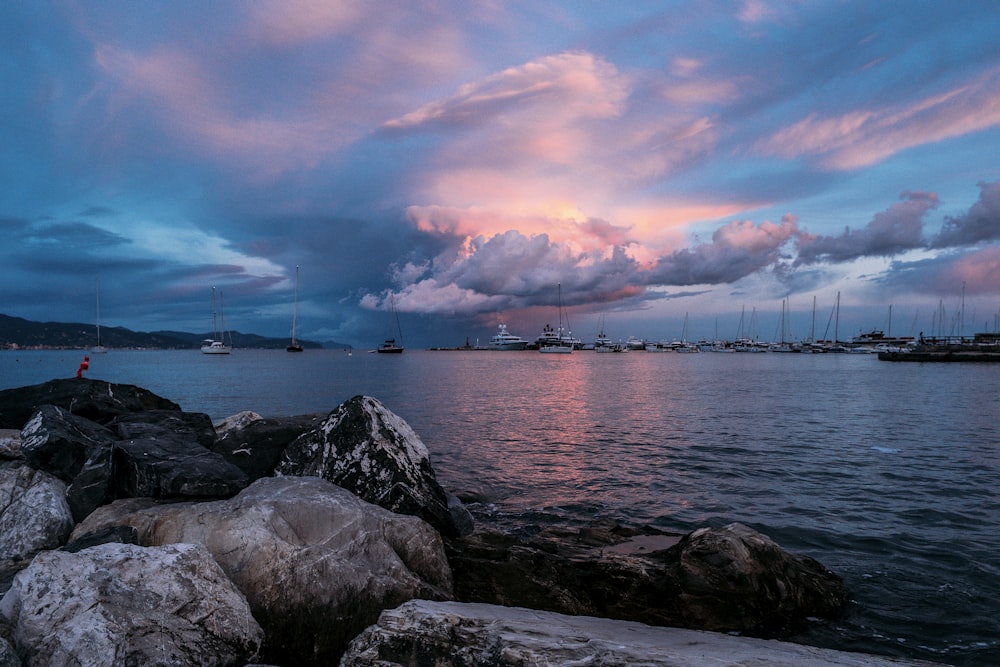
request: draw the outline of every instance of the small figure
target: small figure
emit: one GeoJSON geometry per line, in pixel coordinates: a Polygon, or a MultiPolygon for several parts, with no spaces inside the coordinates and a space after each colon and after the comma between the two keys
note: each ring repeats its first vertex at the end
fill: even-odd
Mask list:
{"type": "Polygon", "coordinates": [[[88,370],[89,366],[89,356],[85,355],[84,359],[81,363],[77,371],[76,377],[81,379],[83,371],[88,370]]]}

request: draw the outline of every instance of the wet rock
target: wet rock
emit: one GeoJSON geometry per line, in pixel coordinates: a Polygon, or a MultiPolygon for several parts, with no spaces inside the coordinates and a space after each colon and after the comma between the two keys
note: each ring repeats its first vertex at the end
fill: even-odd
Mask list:
{"type": "Polygon", "coordinates": [[[30,665],[144,665],[165,664],[242,666],[255,655],[263,636],[244,598],[202,545],[176,544],[153,548],[108,543],[76,553],[53,551],[38,554],[29,567],[16,576],[11,587],[0,602],[0,617],[13,629],[12,638],[19,654],[30,665]]]}
{"type": "Polygon", "coordinates": [[[120,526],[133,526],[141,544],[158,545],[178,542],[204,544],[250,602],[253,613],[267,633],[260,659],[282,664],[333,665],[353,637],[376,620],[380,612],[413,598],[449,599],[452,595],[452,577],[439,533],[418,518],[395,514],[364,502],[345,490],[316,477],[259,479],[233,499],[198,503],[157,504],[147,499],[121,500],[97,510],[74,530],[72,540],[120,526]]]}
{"type": "Polygon", "coordinates": [[[41,384],[0,391],[0,429],[21,429],[41,405],[53,405],[100,424],[106,423],[118,416],[129,413],[155,409],[180,410],[178,405],[147,390],[132,385],[118,384],[84,378],[54,379],[41,384]]]}
{"type": "Polygon", "coordinates": [[[641,540],[639,536],[621,529],[548,529],[526,537],[490,531],[477,531],[471,535],[446,541],[455,580],[456,598],[462,601],[480,602],[665,625],[748,634],[763,637],[789,636],[802,629],[810,617],[838,617],[846,610],[849,595],[841,580],[811,558],[787,553],[767,537],[738,523],[719,529],[702,529],[677,540],[641,540]],[[626,542],[635,542],[635,548],[621,549],[626,542]]]}
{"type": "Polygon", "coordinates": [[[425,445],[407,423],[374,398],[356,395],[334,410],[318,427],[295,440],[285,451],[276,473],[288,476],[319,476],[349,490],[365,500],[398,513],[419,516],[446,535],[465,535],[472,530],[472,518],[458,499],[452,500],[436,480],[425,445]]]}

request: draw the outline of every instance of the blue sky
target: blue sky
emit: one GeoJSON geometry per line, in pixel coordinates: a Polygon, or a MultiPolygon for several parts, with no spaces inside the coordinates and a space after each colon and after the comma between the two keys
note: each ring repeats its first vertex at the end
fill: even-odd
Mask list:
{"type": "Polygon", "coordinates": [[[0,5],[0,137],[1,313],[38,320],[93,322],[99,275],[102,325],[144,330],[210,331],[212,286],[223,293],[227,325],[243,332],[289,336],[296,264],[301,266],[298,337],[372,348],[389,334],[388,295],[393,294],[408,346],[485,342],[501,321],[528,339],[554,319],[558,284],[578,337],[592,339],[602,318],[611,337],[677,338],[688,313],[688,337],[735,336],[741,311],[756,313],[760,337],[773,338],[785,299],[794,336],[809,336],[814,296],[823,326],[841,293],[841,337],[890,324],[896,334],[994,328],[1000,306],[1000,6],[993,2],[355,2],[31,2],[0,5]]]}

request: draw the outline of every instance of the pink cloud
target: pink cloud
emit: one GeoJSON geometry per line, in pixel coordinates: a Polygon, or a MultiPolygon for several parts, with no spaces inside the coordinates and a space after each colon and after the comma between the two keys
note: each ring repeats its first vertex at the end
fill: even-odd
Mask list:
{"type": "Polygon", "coordinates": [[[959,257],[942,271],[941,279],[943,283],[954,286],[964,284],[968,294],[975,295],[993,295],[1000,294],[1000,245],[994,245],[983,249],[967,253],[959,257]]]}
{"type": "Polygon", "coordinates": [[[822,117],[815,113],[756,144],[755,148],[763,154],[790,159],[801,157],[815,158],[826,167],[836,170],[851,170],[873,165],[906,149],[980,131],[1000,124],[1000,69],[995,69],[967,84],[938,95],[923,98],[915,102],[876,109],[862,109],[834,117],[822,117]]]}

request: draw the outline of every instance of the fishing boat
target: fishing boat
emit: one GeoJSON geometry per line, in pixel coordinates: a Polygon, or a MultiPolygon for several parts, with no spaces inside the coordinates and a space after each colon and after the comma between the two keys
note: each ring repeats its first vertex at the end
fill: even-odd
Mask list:
{"type": "Polygon", "coordinates": [[[402,340],[401,329],[399,325],[398,313],[395,304],[394,295],[390,293],[391,328],[393,333],[393,337],[387,338],[376,350],[377,353],[384,354],[401,354],[404,350],[402,340]],[[399,343],[397,343],[397,335],[399,343]]]}
{"type": "Polygon", "coordinates": [[[548,324],[543,331],[543,335],[539,337],[539,352],[549,354],[570,354],[573,350],[572,336],[564,330],[562,321],[563,317],[563,311],[561,301],[561,282],[558,287],[558,302],[559,328],[553,331],[548,324]]]}
{"type": "MultiPolygon", "coordinates": [[[[204,340],[201,347],[202,353],[215,355],[230,354],[232,348],[231,344],[227,346],[224,341],[224,319],[222,326],[222,336],[220,333],[217,322],[216,303],[216,289],[213,285],[212,291],[213,331],[213,337],[204,340]]],[[[222,296],[220,292],[219,303],[219,317],[221,317],[222,306],[221,302],[222,296]]]]}
{"type": "Polygon", "coordinates": [[[505,323],[499,323],[498,332],[490,339],[487,349],[508,351],[521,350],[525,350],[529,342],[520,337],[510,333],[505,323]]]}
{"type": "Polygon", "coordinates": [[[286,351],[291,352],[303,352],[303,347],[296,341],[297,313],[298,287],[299,281],[299,267],[297,264],[296,269],[296,275],[294,296],[293,305],[293,319],[291,333],[291,343],[286,347],[286,351]]]}

